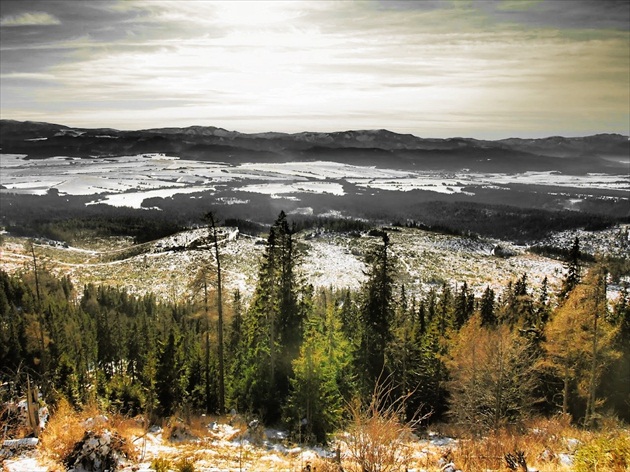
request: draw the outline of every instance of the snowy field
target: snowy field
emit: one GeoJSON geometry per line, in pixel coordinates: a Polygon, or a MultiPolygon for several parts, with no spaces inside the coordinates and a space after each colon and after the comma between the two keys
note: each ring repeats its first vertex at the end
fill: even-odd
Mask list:
{"type": "MultiPolygon", "coordinates": [[[[614,191],[630,192],[630,177],[626,175],[593,174],[571,175],[554,172],[528,172],[516,174],[457,172],[421,171],[404,171],[321,161],[309,162],[245,164],[235,165],[186,160],[160,154],[149,154],[108,158],[73,158],[60,156],[42,160],[29,160],[20,155],[0,153],[0,185],[3,192],[42,195],[55,188],[61,195],[95,195],[94,203],[140,208],[145,199],[157,197],[164,198],[179,194],[209,192],[220,198],[221,192],[230,190],[269,195],[278,198],[296,199],[298,194],[329,194],[337,196],[345,195],[344,182],[360,188],[399,191],[421,190],[444,194],[474,195],[476,189],[503,188],[517,184],[580,189],[580,199],[590,196],[589,192],[614,191]]],[[[573,205],[568,199],[567,206],[573,205]]]]}

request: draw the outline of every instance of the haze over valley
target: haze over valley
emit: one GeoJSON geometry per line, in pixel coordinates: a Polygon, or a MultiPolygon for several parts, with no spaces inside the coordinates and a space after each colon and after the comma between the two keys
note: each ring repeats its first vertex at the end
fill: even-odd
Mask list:
{"type": "Polygon", "coordinates": [[[203,127],[128,132],[69,128],[59,125],[2,121],[2,160],[1,191],[8,202],[22,196],[61,197],[76,205],[103,205],[149,210],[178,210],[173,219],[184,215],[193,219],[211,204],[233,217],[254,217],[254,222],[268,225],[280,208],[291,214],[382,220],[386,223],[422,220],[422,207],[436,201],[448,203],[507,204],[525,209],[570,210],[616,217],[626,216],[630,189],[628,137],[617,135],[603,135],[581,138],[518,139],[495,141],[464,139],[424,139],[409,135],[400,135],[383,130],[288,134],[272,133],[250,135],[203,127]]]}

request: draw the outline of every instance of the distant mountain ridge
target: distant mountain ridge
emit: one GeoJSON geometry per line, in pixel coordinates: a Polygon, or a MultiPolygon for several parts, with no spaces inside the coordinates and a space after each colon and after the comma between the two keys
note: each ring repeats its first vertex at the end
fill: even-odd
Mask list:
{"type": "Polygon", "coordinates": [[[43,158],[61,156],[93,158],[161,152],[178,156],[182,158],[233,163],[250,162],[285,162],[295,160],[330,160],[338,162],[401,168],[454,170],[465,168],[473,170],[511,172],[556,170],[562,172],[584,173],[589,172],[623,173],[629,171],[630,142],[627,136],[616,134],[601,134],[584,137],[552,137],[537,139],[511,138],[493,141],[457,137],[444,139],[418,137],[411,134],[399,134],[384,129],[374,130],[354,130],[328,133],[322,132],[281,133],[273,132],[247,134],[210,126],[192,126],[184,128],[162,128],[127,131],[105,128],[75,128],[57,124],[25,121],[0,120],[0,153],[26,154],[30,158],[43,158]]]}

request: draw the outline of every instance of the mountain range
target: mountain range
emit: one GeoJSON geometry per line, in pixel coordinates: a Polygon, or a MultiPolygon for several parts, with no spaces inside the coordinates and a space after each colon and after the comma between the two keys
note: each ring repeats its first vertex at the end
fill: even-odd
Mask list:
{"type": "Polygon", "coordinates": [[[594,173],[629,174],[630,141],[627,136],[616,134],[600,134],[583,137],[552,137],[537,139],[512,138],[493,141],[458,137],[445,139],[423,138],[408,134],[400,134],[385,130],[356,130],[326,133],[322,132],[304,132],[292,134],[274,132],[247,134],[215,127],[194,126],[183,128],[163,128],[127,131],[104,128],[76,128],[55,124],[25,121],[0,120],[0,152],[25,155],[33,160],[57,156],[96,158],[153,153],[163,153],[189,159],[236,164],[246,162],[280,162],[324,160],[343,163],[414,170],[461,170],[501,172],[552,171],[575,174],[594,173]]]}

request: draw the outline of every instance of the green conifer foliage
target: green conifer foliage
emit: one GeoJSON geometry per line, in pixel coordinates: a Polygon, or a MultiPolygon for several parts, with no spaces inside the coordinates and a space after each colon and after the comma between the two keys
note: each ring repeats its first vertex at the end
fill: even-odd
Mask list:
{"type": "Polygon", "coordinates": [[[261,415],[267,420],[274,421],[280,419],[281,407],[289,392],[289,380],[292,370],[292,361],[298,356],[302,337],[302,323],[304,313],[300,306],[300,289],[297,277],[298,252],[295,243],[292,230],[289,226],[285,215],[282,211],[270,231],[263,260],[260,266],[258,282],[251,305],[243,321],[242,354],[243,352],[241,378],[233,382],[233,399],[238,407],[248,409],[261,415]]]}
{"type": "Polygon", "coordinates": [[[581,257],[580,242],[578,237],[576,237],[569,252],[567,263],[567,273],[562,285],[561,292],[560,290],[559,298],[566,298],[571,291],[577,286],[581,279],[581,257]]]}
{"type": "Polygon", "coordinates": [[[285,407],[284,416],[286,422],[298,439],[323,443],[341,424],[344,407],[344,387],[351,376],[349,370],[351,359],[349,344],[342,333],[339,310],[331,303],[323,308],[323,313],[312,311],[306,323],[304,338],[299,357],[293,361],[293,375],[291,379],[291,390],[285,407]]]}
{"type": "Polygon", "coordinates": [[[377,381],[380,377],[388,375],[385,362],[385,354],[392,337],[392,325],[394,321],[394,311],[393,296],[395,271],[394,260],[390,252],[390,241],[387,233],[382,233],[382,244],[376,244],[366,256],[367,273],[367,279],[363,286],[360,313],[363,330],[359,354],[357,358],[359,370],[358,375],[363,381],[362,389],[366,395],[372,392],[377,381]]]}

